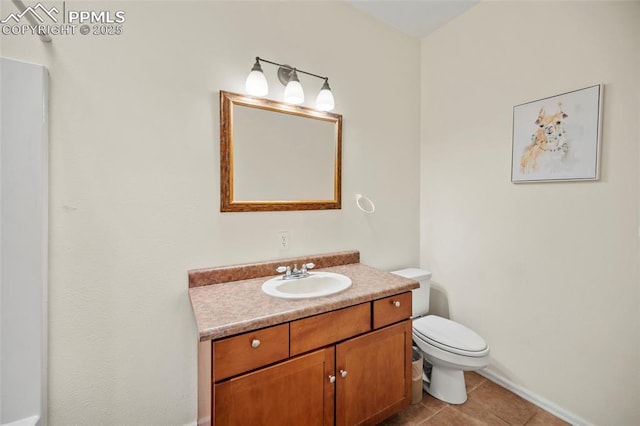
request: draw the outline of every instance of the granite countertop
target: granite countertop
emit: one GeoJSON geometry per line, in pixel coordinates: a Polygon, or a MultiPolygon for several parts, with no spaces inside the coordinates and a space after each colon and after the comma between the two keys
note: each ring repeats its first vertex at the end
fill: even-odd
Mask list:
{"type": "Polygon", "coordinates": [[[352,280],[351,287],[340,293],[312,299],[285,299],[269,296],[262,291],[261,286],[271,276],[193,287],[188,290],[198,328],[200,341],[213,340],[310,316],[409,291],[420,286],[417,281],[405,278],[359,263],[350,263],[342,265],[327,267],[318,270],[343,274],[352,280]]]}

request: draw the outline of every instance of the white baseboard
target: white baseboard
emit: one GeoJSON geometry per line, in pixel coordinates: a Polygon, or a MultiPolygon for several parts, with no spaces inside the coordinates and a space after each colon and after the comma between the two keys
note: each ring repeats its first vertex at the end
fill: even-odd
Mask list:
{"type": "Polygon", "coordinates": [[[199,418],[193,421],[183,425],[181,426],[210,426],[210,422],[211,420],[209,416],[206,417],[200,418],[199,418]]]}
{"type": "Polygon", "coordinates": [[[39,423],[37,422],[41,419],[39,415],[36,415],[28,417],[22,419],[3,424],[2,426],[34,426],[39,423]]]}
{"type": "Polygon", "coordinates": [[[557,417],[575,426],[595,426],[591,423],[590,423],[576,415],[546,399],[514,383],[500,375],[485,369],[476,371],[476,373],[499,385],[557,417]]]}

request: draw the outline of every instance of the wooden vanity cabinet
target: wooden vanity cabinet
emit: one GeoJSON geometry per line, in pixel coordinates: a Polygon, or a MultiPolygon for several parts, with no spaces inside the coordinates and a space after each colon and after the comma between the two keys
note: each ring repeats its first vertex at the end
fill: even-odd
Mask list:
{"type": "Polygon", "coordinates": [[[240,335],[212,342],[211,395],[211,423],[219,425],[374,425],[411,403],[411,291],[240,335]],[[283,352],[285,345],[288,353],[283,352]]]}

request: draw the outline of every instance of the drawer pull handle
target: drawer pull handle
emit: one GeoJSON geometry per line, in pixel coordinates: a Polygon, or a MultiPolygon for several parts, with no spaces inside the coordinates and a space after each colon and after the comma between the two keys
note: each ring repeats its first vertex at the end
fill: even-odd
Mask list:
{"type": "Polygon", "coordinates": [[[401,305],[400,301],[396,300],[391,303],[397,308],[399,308],[401,305]]]}
{"type": "Polygon", "coordinates": [[[335,383],[336,379],[337,378],[333,375],[329,375],[328,378],[328,379],[330,383],[335,383]]]}
{"type": "Polygon", "coordinates": [[[345,378],[347,375],[347,371],[343,370],[341,370],[339,371],[342,378],[345,378]]]}
{"type": "Polygon", "coordinates": [[[251,343],[252,348],[257,348],[259,347],[261,343],[259,339],[253,339],[251,343]]]}

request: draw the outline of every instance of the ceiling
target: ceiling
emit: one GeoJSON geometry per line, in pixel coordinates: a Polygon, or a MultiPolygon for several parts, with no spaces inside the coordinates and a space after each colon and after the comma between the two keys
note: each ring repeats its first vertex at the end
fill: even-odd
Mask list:
{"type": "Polygon", "coordinates": [[[365,13],[413,37],[421,39],[449,21],[455,17],[463,13],[476,4],[480,0],[346,0],[347,3],[365,13]]]}

